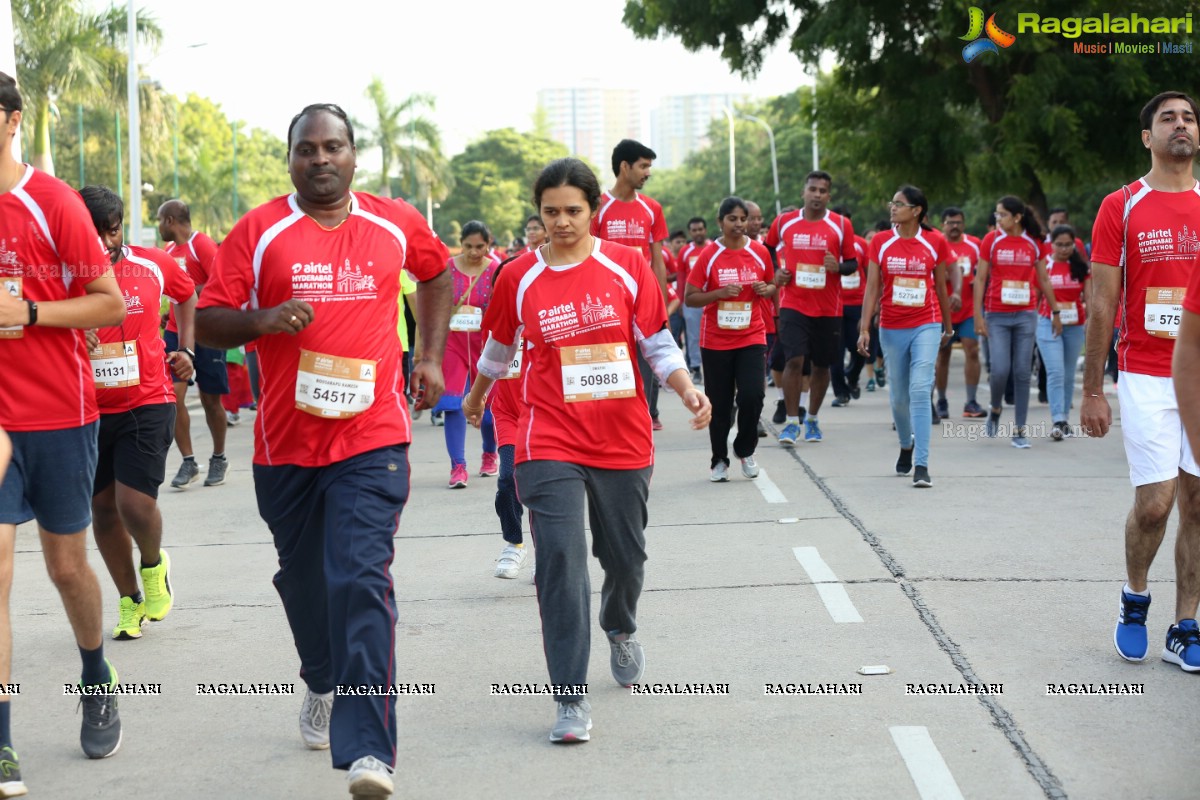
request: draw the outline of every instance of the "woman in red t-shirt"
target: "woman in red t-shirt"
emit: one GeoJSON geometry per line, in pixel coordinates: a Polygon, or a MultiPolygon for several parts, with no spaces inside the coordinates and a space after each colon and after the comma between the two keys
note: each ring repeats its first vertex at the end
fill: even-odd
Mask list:
{"type": "MultiPolygon", "coordinates": [[[[890,371],[890,404],[901,449],[895,471],[900,476],[913,470],[913,486],[923,488],[933,486],[928,467],[933,408],[930,402],[937,351],[953,335],[944,274],[954,259],[945,238],[925,223],[929,203],[920,189],[905,185],[898,190],[889,204],[892,229],[875,235],[869,243],[867,284],[862,308],[873,309],[880,300],[879,339],[890,371]]],[[[859,324],[858,351],[866,357],[870,352],[870,314],[864,312],[859,324]]]]}
{"type": "Polygon", "coordinates": [[[757,444],[757,423],[763,407],[766,334],[762,298],[770,298],[778,291],[772,282],[773,268],[769,251],[763,245],[744,236],[748,213],[745,202],[737,197],[728,197],[720,204],[718,220],[722,235],[701,250],[689,274],[684,302],[690,307],[703,309],[699,339],[705,379],[704,391],[713,405],[713,422],[709,427],[711,447],[710,481],[728,481],[728,436],[736,391],[738,434],[733,444],[734,454],[740,459],[742,475],[751,480],[760,475],[754,456],[757,444]]]}
{"type": "Polygon", "coordinates": [[[1045,296],[1041,297],[1038,307],[1037,343],[1047,375],[1047,391],[1053,423],[1051,438],[1056,441],[1071,436],[1068,419],[1074,388],[1075,363],[1084,341],[1086,314],[1086,300],[1090,287],[1090,269],[1088,263],[1077,250],[1075,230],[1069,225],[1059,225],[1051,232],[1047,270],[1058,306],[1052,309],[1045,296]],[[1054,334],[1052,312],[1057,313],[1061,328],[1061,335],[1054,334]]]}

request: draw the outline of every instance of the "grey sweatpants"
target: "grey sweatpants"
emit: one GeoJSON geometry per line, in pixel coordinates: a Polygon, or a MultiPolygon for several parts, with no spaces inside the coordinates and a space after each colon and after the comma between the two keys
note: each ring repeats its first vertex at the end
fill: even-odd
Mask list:
{"type": "MultiPolygon", "coordinates": [[[[606,573],[601,595],[600,625],[607,632],[636,632],[636,607],[643,586],[648,490],[652,467],[632,470],[607,470],[558,461],[529,461],[517,465],[515,474],[520,502],[529,510],[531,531],[537,551],[536,586],[550,683],[560,685],[586,684],[590,647],[590,583],[583,507],[586,498],[593,543],[592,551],[606,573]]],[[[573,702],[583,698],[578,695],[555,696],[558,702],[573,702]]]]}

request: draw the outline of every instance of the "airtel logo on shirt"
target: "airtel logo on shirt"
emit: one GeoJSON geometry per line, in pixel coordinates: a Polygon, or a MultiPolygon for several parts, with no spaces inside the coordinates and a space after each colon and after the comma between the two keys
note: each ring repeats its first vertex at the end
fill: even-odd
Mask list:
{"type": "Polygon", "coordinates": [[[796,249],[826,249],[828,241],[824,235],[820,234],[797,233],[793,236],[792,247],[796,249]]]}

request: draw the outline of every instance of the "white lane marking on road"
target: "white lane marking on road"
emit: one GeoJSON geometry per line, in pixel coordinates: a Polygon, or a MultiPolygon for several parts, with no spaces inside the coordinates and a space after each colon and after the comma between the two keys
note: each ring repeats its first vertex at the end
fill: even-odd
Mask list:
{"type": "Polygon", "coordinates": [[[963,796],[938,749],[924,726],[892,726],[889,731],[922,800],[963,800],[963,796]]]}
{"type": "Polygon", "coordinates": [[[787,498],[783,494],[780,490],[770,479],[765,468],[760,467],[759,477],[753,481],[768,503],[773,504],[784,504],[788,502],[787,498]]]}
{"type": "Polygon", "coordinates": [[[862,623],[863,619],[850,599],[844,587],[821,557],[814,546],[793,547],[794,555],[813,582],[821,599],[835,623],[862,623]]]}

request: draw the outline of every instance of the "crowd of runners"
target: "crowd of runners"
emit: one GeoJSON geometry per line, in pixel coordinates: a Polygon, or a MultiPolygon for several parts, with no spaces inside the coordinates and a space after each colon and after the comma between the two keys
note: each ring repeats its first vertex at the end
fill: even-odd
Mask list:
{"type": "MultiPolygon", "coordinates": [[[[1196,102],[1178,91],[1151,98],[1139,120],[1151,170],[1103,199],[1087,246],[1059,208],[1046,221],[1016,196],[997,197],[982,240],[968,234],[961,205],[932,206],[920,187],[903,184],[877,209],[857,209],[862,236],[846,207],[831,207],[834,179],[822,170],[807,173],[800,204],[766,220],[760,204],[731,195],[672,233],[658,202],[642,192],[657,155],[636,140],[615,145],[607,191],[584,162],[569,157],[547,164],[530,190],[535,210],[509,254],[498,247],[485,220],[465,223],[453,257],[411,205],[350,190],[357,162],[352,122],[336,104],[308,105],[288,126],[288,169],[296,191],[249,211],[219,245],[192,227],[187,202],[174,198],[157,210],[162,249],[124,243],[122,199],[104,186],[75,190],[11,157],[23,103],[13,79],[0,74],[0,360],[0,596],[9,596],[16,526],[35,519],[49,575],[61,595],[80,653],[81,745],[88,758],[110,757],[122,743],[116,669],[105,655],[101,587],[85,556],[90,525],[119,600],[115,640],[135,640],[172,611],[173,589],[157,500],[174,442],[182,458],[171,487],[202,492],[225,483],[227,426],[254,408],[253,478],[259,512],[271,530],[280,563],[274,579],[295,643],[305,692],[298,728],[307,748],[328,749],[356,798],[391,796],[396,755],[396,697],[338,692],[344,686],[387,686],[395,672],[394,535],[408,497],[412,421],[427,412],[443,425],[451,490],[492,476],[504,544],[492,574],[514,580],[530,562],[556,713],[551,742],[586,742],[592,725],[587,690],[591,621],[587,530],[604,574],[599,613],[614,680],[626,687],[641,681],[646,655],[636,635],[659,405],[673,394],[710,441],[709,480],[727,483],[734,457],[743,479],[759,478],[756,452],[772,424],[779,447],[830,446],[820,420],[872,392],[887,392],[898,451],[895,472],[931,488],[931,432],[952,413],[946,386],[956,344],[964,357],[963,417],[1020,449],[1030,449],[1029,406],[1040,369],[1052,423],[1048,440],[1107,435],[1113,418],[1103,384],[1114,342],[1123,436],[1136,498],[1125,525],[1127,573],[1113,642],[1121,658],[1138,662],[1149,655],[1147,574],[1174,506],[1179,508],[1175,602],[1161,658],[1200,673],[1200,474],[1192,450],[1200,427],[1200,188],[1191,171],[1199,139],[1196,102]],[[195,383],[213,446],[206,469],[196,462],[186,399],[195,383]],[[467,457],[470,426],[481,435],[477,472],[467,457]],[[246,398],[223,403],[244,369],[246,398]]],[[[25,794],[9,721],[10,697],[0,695],[0,798],[25,794]]],[[[11,638],[7,612],[0,616],[0,685],[9,681],[11,638]]]]}

